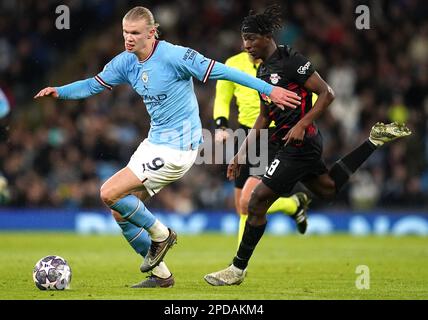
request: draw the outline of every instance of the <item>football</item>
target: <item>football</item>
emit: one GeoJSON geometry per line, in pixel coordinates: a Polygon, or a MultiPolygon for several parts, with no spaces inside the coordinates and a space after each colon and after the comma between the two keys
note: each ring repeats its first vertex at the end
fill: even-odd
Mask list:
{"type": "Polygon", "coordinates": [[[71,269],[66,260],[59,256],[51,255],[52,256],[47,256],[39,260],[36,264],[33,270],[33,279],[35,284],[38,289],[43,290],[62,290],[70,288],[71,276],[72,274],[71,269]]]}

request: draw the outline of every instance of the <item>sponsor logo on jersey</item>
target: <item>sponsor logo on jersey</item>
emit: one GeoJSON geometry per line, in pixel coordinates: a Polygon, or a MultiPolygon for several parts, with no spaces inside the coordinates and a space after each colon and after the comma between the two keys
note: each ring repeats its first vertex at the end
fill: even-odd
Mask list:
{"type": "Polygon", "coordinates": [[[159,102],[164,100],[168,97],[167,96],[166,94],[161,94],[157,95],[143,95],[144,102],[146,103],[155,102],[159,102]]]}
{"type": "Polygon", "coordinates": [[[306,74],[306,73],[309,68],[311,64],[312,63],[308,62],[303,66],[300,66],[297,71],[298,73],[303,75],[306,74]]]}
{"type": "Polygon", "coordinates": [[[189,60],[192,61],[196,58],[197,53],[196,51],[192,49],[188,49],[184,55],[182,59],[185,61],[189,60]]]}
{"type": "Polygon", "coordinates": [[[163,101],[167,99],[167,95],[165,94],[153,95],[143,94],[142,97],[146,106],[151,108],[156,107],[161,105],[163,101]]]}
{"type": "Polygon", "coordinates": [[[281,78],[277,73],[272,74],[270,76],[270,80],[272,84],[277,84],[281,78]]]}

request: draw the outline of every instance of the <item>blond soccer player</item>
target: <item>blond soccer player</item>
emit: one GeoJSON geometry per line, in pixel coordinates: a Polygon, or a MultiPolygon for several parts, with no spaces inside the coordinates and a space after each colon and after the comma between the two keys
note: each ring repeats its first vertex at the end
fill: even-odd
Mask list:
{"type": "Polygon", "coordinates": [[[150,130],[147,138],[143,140],[130,159],[128,164],[107,180],[101,187],[100,196],[105,205],[109,208],[122,230],[124,237],[132,248],[145,258],[140,268],[141,272],[150,272],[149,278],[133,286],[135,288],[172,287],[176,281],[163,260],[167,252],[177,242],[177,234],[156,218],[144,204],[144,200],[157,194],[165,186],[181,178],[191,167],[196,160],[198,148],[202,141],[202,130],[197,99],[194,91],[193,78],[205,83],[210,79],[224,79],[248,86],[268,96],[282,108],[296,108],[300,103],[300,97],[293,92],[275,86],[208,58],[194,50],[157,39],[157,24],[150,10],[144,7],[134,7],[124,17],[122,23],[124,50],[111,60],[100,73],[90,78],[59,87],[48,87],[41,90],[35,97],[36,99],[46,96],[62,99],[82,99],[99,93],[106,89],[111,90],[116,86],[122,84],[130,85],[142,99],[150,117],[150,130]]]}

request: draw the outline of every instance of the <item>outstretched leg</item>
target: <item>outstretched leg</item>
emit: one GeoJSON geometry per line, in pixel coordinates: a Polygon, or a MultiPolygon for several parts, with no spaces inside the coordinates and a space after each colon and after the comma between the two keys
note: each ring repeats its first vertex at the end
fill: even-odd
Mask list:
{"type": "Polygon", "coordinates": [[[328,173],[307,181],[303,182],[309,189],[320,197],[326,200],[333,200],[337,194],[348,181],[351,175],[370,157],[372,153],[384,144],[403,137],[409,136],[412,132],[403,124],[394,123],[389,124],[377,123],[372,127],[369,138],[358,147],[336,162],[328,173]]]}

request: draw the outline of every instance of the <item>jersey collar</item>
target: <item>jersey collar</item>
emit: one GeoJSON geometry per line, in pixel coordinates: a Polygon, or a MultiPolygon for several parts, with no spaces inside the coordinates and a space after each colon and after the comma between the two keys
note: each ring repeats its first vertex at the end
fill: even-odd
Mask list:
{"type": "Polygon", "coordinates": [[[139,62],[139,63],[143,63],[149,60],[153,55],[159,43],[159,40],[155,40],[155,42],[153,43],[151,51],[149,55],[144,60],[140,61],[139,62]]]}

